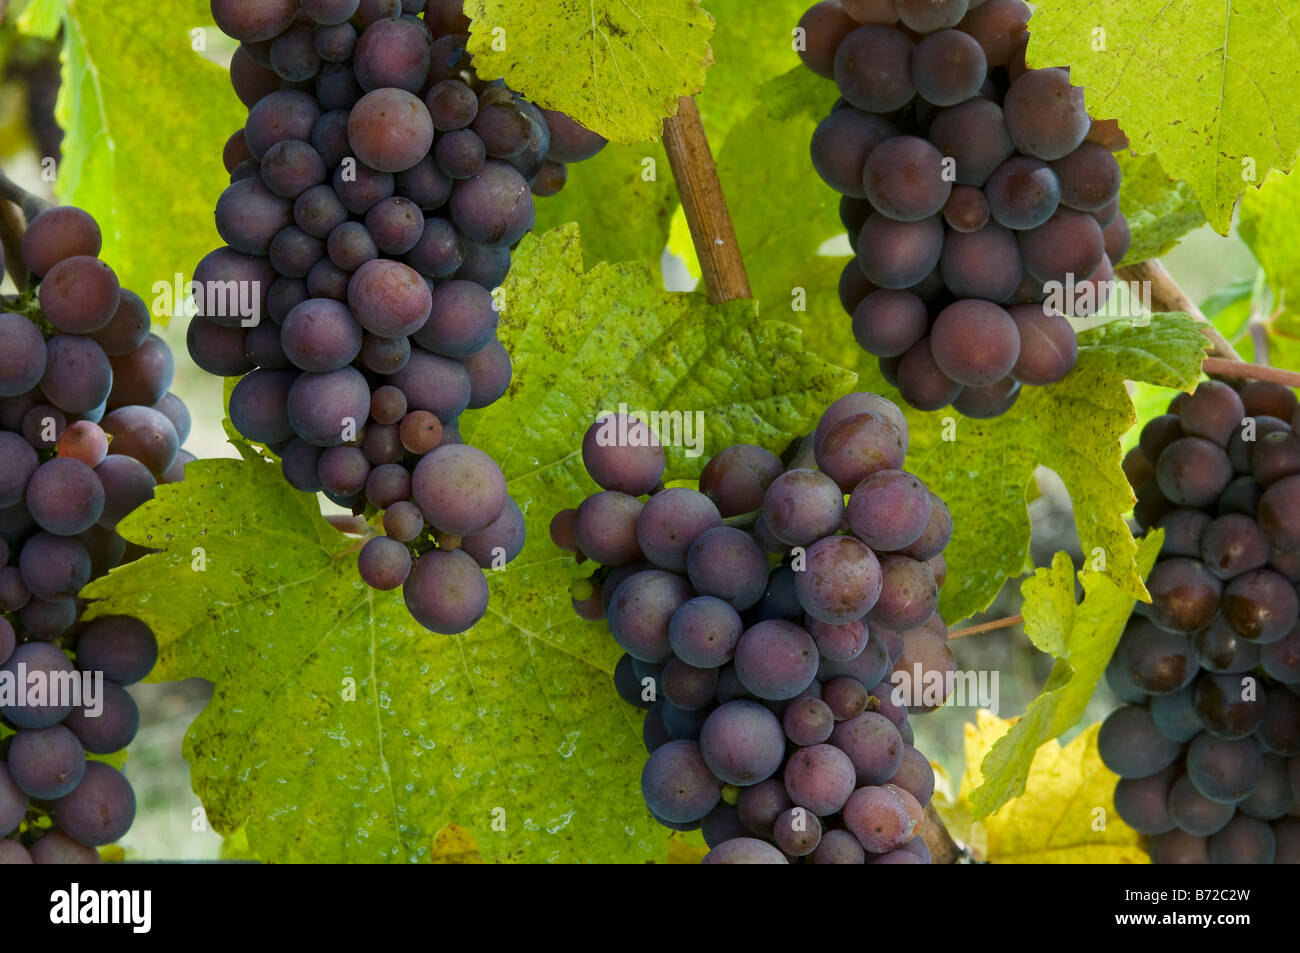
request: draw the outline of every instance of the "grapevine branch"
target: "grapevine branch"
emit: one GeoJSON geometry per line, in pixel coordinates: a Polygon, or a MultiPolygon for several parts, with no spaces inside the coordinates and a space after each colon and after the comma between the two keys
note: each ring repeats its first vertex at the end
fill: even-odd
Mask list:
{"type": "Polygon", "coordinates": [[[1227,362],[1244,363],[1243,359],[1178,284],[1159,259],[1153,259],[1124,266],[1117,270],[1118,276],[1128,281],[1150,283],[1152,307],[1157,311],[1184,312],[1201,325],[1201,331],[1212,342],[1211,355],[1227,362]]]}
{"type": "Polygon", "coordinates": [[[1211,341],[1210,355],[1203,360],[1203,368],[1206,373],[1229,378],[1267,381],[1293,387],[1300,387],[1300,373],[1245,362],[1232,345],[1217,329],[1183,290],[1157,258],[1119,268],[1117,275],[1128,281],[1150,282],[1152,307],[1160,311],[1179,311],[1188,314],[1200,325],[1200,330],[1211,341]]]}
{"type": "MultiPolygon", "coordinates": [[[[678,114],[664,121],[664,142],[681,201],[700,262],[709,299],[714,304],[752,297],[751,287],[703,124],[693,98],[680,99],[678,114]]],[[[955,864],[964,857],[964,852],[949,834],[934,807],[930,805],[917,832],[924,840],[936,864],[955,864]]]]}
{"type": "Polygon", "coordinates": [[[971,626],[949,631],[948,636],[949,640],[962,637],[969,636],[1022,624],[1024,620],[1022,615],[1014,615],[971,626]]]}
{"type": "Polygon", "coordinates": [[[697,254],[710,301],[715,304],[737,299],[750,299],[752,293],[732,221],[698,109],[692,97],[684,97],[679,100],[678,114],[664,120],[663,133],[664,143],[697,254]]]}

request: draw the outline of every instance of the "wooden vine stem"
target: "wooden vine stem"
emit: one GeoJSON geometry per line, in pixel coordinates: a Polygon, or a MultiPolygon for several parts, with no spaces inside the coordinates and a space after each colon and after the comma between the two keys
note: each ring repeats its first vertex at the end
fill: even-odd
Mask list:
{"type": "Polygon", "coordinates": [[[1300,387],[1300,373],[1245,362],[1232,345],[1217,329],[1184,291],[1157,258],[1125,266],[1117,270],[1117,275],[1125,281],[1148,283],[1151,291],[1151,303],[1154,310],[1185,312],[1198,323],[1202,332],[1211,342],[1210,355],[1203,360],[1203,368],[1207,374],[1238,379],[1267,381],[1295,388],[1300,387]]]}
{"type": "Polygon", "coordinates": [[[666,118],[663,125],[664,143],[701,268],[709,299],[713,305],[753,296],[729,211],[700,115],[693,98],[684,97],[679,100],[677,116],[666,118]]]}
{"type": "MultiPolygon", "coordinates": [[[[699,259],[709,299],[714,304],[753,297],[751,288],[726,201],[700,115],[692,97],[683,97],[679,102],[678,114],[664,121],[663,138],[681,202],[699,259]]],[[[932,803],[927,807],[924,821],[917,832],[929,848],[935,865],[957,863],[967,855],[949,834],[932,803]]]]}
{"type": "Polygon", "coordinates": [[[1024,620],[1022,615],[1014,615],[971,626],[949,631],[948,636],[949,640],[1002,629],[1021,624],[1024,620]]]}

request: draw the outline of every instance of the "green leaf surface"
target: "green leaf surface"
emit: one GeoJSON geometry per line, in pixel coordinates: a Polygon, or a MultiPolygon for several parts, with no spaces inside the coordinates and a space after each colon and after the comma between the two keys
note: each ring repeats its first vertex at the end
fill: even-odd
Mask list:
{"type": "Polygon", "coordinates": [[[1300,175],[1275,175],[1257,192],[1248,194],[1242,202],[1239,232],[1259,263],[1267,286],[1271,291],[1275,314],[1256,317],[1266,322],[1268,355],[1257,355],[1254,335],[1243,332],[1250,317],[1249,300],[1235,332],[1216,319],[1216,324],[1235,344],[1239,353],[1248,361],[1262,361],[1281,368],[1300,369],[1300,261],[1300,229],[1296,217],[1300,212],[1300,175]]]}
{"type": "Polygon", "coordinates": [[[1290,170],[1300,143],[1300,41],[1294,25],[1300,17],[1300,0],[1243,0],[1209,3],[1198,0],[1094,0],[1040,4],[1031,20],[1027,60],[1032,67],[1070,66],[1072,82],[1084,87],[1090,114],[1118,120],[1138,154],[1155,153],[1169,176],[1189,183],[1209,221],[1221,234],[1227,234],[1237,197],[1249,186],[1262,182],[1271,169],[1290,170]]]}
{"type": "MultiPolygon", "coordinates": [[[[843,232],[836,195],[812,170],[807,148],[816,122],[802,114],[786,121],[771,118],[761,104],[735,126],[716,163],[725,194],[738,197],[732,204],[734,224],[755,296],[762,304],[765,316],[794,321],[805,327],[830,322],[848,324],[837,299],[809,299],[806,313],[793,310],[801,304],[799,290],[837,283],[844,260],[816,254],[825,241],[843,232]]],[[[810,346],[823,357],[840,363],[848,355],[839,352],[825,353],[810,341],[810,346]]]]}
{"type": "MultiPolygon", "coordinates": [[[[648,264],[604,265],[585,273],[577,228],[569,227],[523,241],[506,287],[500,335],[516,358],[509,399],[460,418],[464,437],[498,459],[527,520],[529,544],[518,560],[488,577],[493,599],[486,618],[468,634],[448,638],[419,630],[397,594],[369,591],[356,576],[356,543],[323,522],[315,498],[288,489],[276,466],[241,444],[243,459],[191,463],[184,483],[167,486],[119,527],[125,537],[162,551],[119,569],[87,590],[95,613],[131,612],[158,632],[162,653],[155,680],[202,676],[215,682],[215,698],[191,728],[185,746],[194,784],[218,833],[229,834],[246,825],[250,848],[270,861],[426,861],[435,834],[453,820],[470,831],[487,860],[625,862],[664,857],[669,833],[645,812],[637,782],[644,760],[639,714],[618,700],[608,680],[620,652],[602,625],[580,621],[570,607],[569,584],[585,572],[550,544],[546,529],[553,514],[595,489],[582,467],[579,442],[596,411],[625,401],[633,408],[704,412],[706,454],[741,439],[779,449],[808,428],[849,375],[803,353],[794,327],[753,320],[750,302],[713,309],[701,296],[662,293],[648,264]],[[193,571],[196,546],[203,550],[206,571],[193,571]],[[356,701],[344,699],[351,679],[356,701]]],[[[670,475],[694,476],[704,460],[673,449],[670,475]]]]}
{"type": "Polygon", "coordinates": [[[1206,220],[1195,193],[1187,183],[1173,181],[1163,170],[1155,155],[1134,157],[1127,153],[1117,155],[1123,173],[1120,206],[1132,234],[1130,247],[1121,264],[1138,262],[1161,256],[1171,250],[1186,234],[1203,225],[1206,220]]]}
{"type": "Polygon", "coordinates": [[[160,0],[147,4],[61,1],[66,34],[62,85],[57,114],[66,132],[56,188],[61,202],[82,207],[96,217],[104,234],[102,258],[114,268],[122,283],[150,301],[156,281],[172,288],[210,250],[219,245],[212,212],[216,198],[229,183],[221,161],[222,148],[230,133],[242,126],[245,112],[231,89],[227,72],[192,49],[192,42],[218,37],[206,0],[160,0]],[[208,28],[192,36],[191,29],[208,28]]]}
{"type": "MultiPolygon", "coordinates": [[[[602,264],[584,274],[578,229],[568,226],[527,241],[529,267],[512,271],[501,322],[501,338],[514,356],[516,380],[506,398],[489,408],[462,416],[461,431],[467,441],[494,454],[508,472],[515,459],[567,459],[569,485],[575,490],[581,482],[580,436],[599,413],[627,403],[629,410],[703,415],[702,454],[667,441],[667,480],[697,477],[708,457],[735,442],[753,442],[778,451],[810,429],[830,401],[853,386],[853,375],[804,351],[797,328],[777,321],[757,321],[753,301],[737,301],[713,308],[702,295],[659,292],[648,263],[602,264]],[[548,386],[524,393],[518,382],[545,380],[548,386]]],[[[570,491],[561,507],[574,505],[578,498],[570,491]]]]}
{"type": "MultiPolygon", "coordinates": [[[[1069,555],[1058,551],[1050,568],[1039,569],[1022,585],[1025,630],[1036,646],[1052,655],[1056,661],[1041,693],[981,762],[982,783],[969,795],[974,818],[989,816],[1008,801],[1022,794],[1036,753],[1043,744],[1062,735],[1078,721],[1101,678],[1132,611],[1135,599],[1129,589],[1118,586],[1108,574],[1086,570],[1075,573],[1069,555]],[[1084,590],[1083,602],[1075,603],[1076,575],[1084,590]]],[[[1144,579],[1156,561],[1164,533],[1159,530],[1143,538],[1137,552],[1136,570],[1144,579]]]]}
{"type": "Polygon", "coordinates": [[[676,114],[677,100],[702,90],[712,58],[709,42],[715,23],[696,0],[640,0],[634,5],[618,0],[589,0],[585,3],[544,0],[466,0],[465,11],[472,19],[469,49],[481,79],[504,79],[508,85],[543,107],[563,111],[587,127],[617,142],[631,143],[659,138],[663,118],[676,114]]]}
{"type": "Polygon", "coordinates": [[[589,267],[603,261],[649,261],[657,264],[669,237],[671,217],[678,204],[676,188],[663,146],[658,143],[610,144],[592,159],[570,165],[566,187],[554,197],[535,199],[537,233],[573,221],[583,228],[585,256],[589,267]]]}
{"type": "Polygon", "coordinates": [[[1277,298],[1285,297],[1287,306],[1292,307],[1291,300],[1300,290],[1300,228],[1296,218],[1300,211],[1300,176],[1274,175],[1259,191],[1246,195],[1241,204],[1239,234],[1256,258],[1277,298]]]}
{"type": "Polygon", "coordinates": [[[714,153],[722,148],[732,128],[758,104],[766,102],[764,84],[773,78],[800,66],[800,60],[792,45],[792,31],[809,5],[807,0],[766,0],[757,6],[750,0],[702,0],[718,25],[711,43],[715,61],[708,74],[705,88],[696,98],[714,153]]]}
{"type": "Polygon", "coordinates": [[[779,120],[802,118],[818,123],[829,114],[838,97],[838,90],[833,83],[802,66],[798,66],[769,80],[760,89],[760,99],[765,105],[768,115],[779,120]]]}
{"type": "MultiPolygon", "coordinates": [[[[681,214],[678,196],[663,147],[659,143],[613,144],[593,159],[571,166],[565,189],[553,198],[536,201],[538,232],[573,220],[583,227],[585,259],[589,267],[601,261],[657,260],[670,240],[670,222],[681,214]]],[[[789,41],[790,30],[805,8],[804,0],[775,0],[757,16],[752,5],[742,0],[707,0],[706,5],[718,24],[711,44],[716,61],[707,74],[707,84],[696,100],[715,157],[723,152],[731,132],[759,102],[767,103],[765,82],[787,70],[807,75],[789,41]]],[[[733,213],[750,203],[745,195],[731,198],[733,213]]],[[[683,256],[691,266],[695,256],[686,233],[683,256]]],[[[807,166],[806,143],[794,150],[807,166]]],[[[834,98],[832,85],[830,98],[825,100],[825,112],[834,98]]],[[[788,152],[790,144],[782,143],[782,152],[788,152]]]]}

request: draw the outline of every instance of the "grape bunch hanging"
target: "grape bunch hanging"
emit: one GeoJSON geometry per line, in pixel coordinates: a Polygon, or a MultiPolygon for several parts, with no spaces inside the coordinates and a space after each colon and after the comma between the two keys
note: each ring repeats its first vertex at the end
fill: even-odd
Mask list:
{"type": "Polygon", "coordinates": [[[843,196],[839,210],[855,254],[841,274],[840,297],[860,347],[879,358],[882,373],[910,405],[925,411],[952,407],[975,419],[999,416],[1012,407],[1023,386],[1059,382],[1077,359],[1077,339],[1067,317],[1086,317],[1105,305],[1114,267],[1128,249],[1129,229],[1119,209],[1120,168],[1112,152],[1128,144],[1115,123],[1089,120],[1082,89],[1071,85],[1067,69],[1027,69],[1024,58],[1030,9],[1020,0],[824,0],[807,11],[801,21],[804,65],[835,82],[842,96],[812,136],[812,161],[821,178],[843,196]]]}
{"type": "Polygon", "coordinates": [[[168,345],[150,331],[151,313],[138,295],[120,287],[113,269],[99,259],[101,231],[91,215],[72,207],[56,207],[34,217],[22,238],[21,261],[11,269],[22,293],[4,299],[0,325],[0,635],[0,863],[99,863],[97,848],[119,840],[133,823],[136,805],[132,787],[119,770],[87,755],[106,756],[127,747],[139,728],[139,712],[126,687],[148,676],[159,654],[154,634],[143,622],[123,615],[82,619],[87,603],[79,595],[86,583],[146,553],[115,532],[119,521],[153,496],[157,484],[180,481],[192,456],[180,448],[190,429],[189,411],[170,391],[174,364],[168,345]],[[83,686],[82,675],[104,679],[98,698],[56,689],[83,686]]]}
{"type": "Polygon", "coordinates": [[[604,620],[624,654],[615,668],[614,688],[625,701],[645,710],[643,794],[651,814],[673,830],[701,829],[711,850],[704,863],[930,863],[928,848],[916,833],[935,783],[929,761],[914,748],[907,703],[895,697],[891,675],[946,677],[957,668],[937,606],[952,522],[946,506],[916,477],[902,469],[908,442],[908,425],[896,406],[876,394],[855,393],[834,403],[788,466],[760,446],[733,445],[710,459],[696,489],[662,487],[665,453],[644,423],[625,417],[602,418],[589,429],[582,446],[584,465],[602,490],[554,518],[550,532],[556,545],[600,566],[575,586],[574,609],[585,619],[604,620]]]}
{"type": "Polygon", "coordinates": [[[1238,389],[1219,381],[1207,381],[1192,394],[1176,397],[1168,412],[1149,421],[1124,465],[1139,498],[1134,515],[1142,529],[1164,529],[1162,552],[1146,584],[1153,600],[1133,615],[1107,670],[1107,682],[1125,704],[1104,722],[1098,740],[1101,757],[1121,778],[1114,793],[1117,812],[1149,840],[1151,859],[1158,863],[1300,863],[1300,433],[1300,413],[1294,393],[1279,385],[1254,381],[1238,389]]]}
{"type": "Polygon", "coordinates": [[[477,79],[466,50],[469,23],[454,0],[214,0],[213,17],[224,32],[241,42],[231,62],[231,83],[249,110],[247,122],[227,143],[224,158],[232,182],[215,207],[218,233],[226,244],[201,260],[194,275],[202,299],[188,329],[188,351],[209,374],[242,377],[230,397],[230,419],[241,434],[279,454],[286,480],[300,491],[319,492],[355,513],[382,514],[385,534],[368,540],[360,553],[359,575],[376,590],[402,589],[410,612],[426,629],[449,634],[466,631],[487,611],[488,591],[483,572],[516,558],[524,543],[524,520],[495,461],[461,442],[456,421],[464,410],[488,406],[506,393],[511,377],[510,357],[497,338],[498,313],[492,293],[509,271],[512,248],[534,225],[533,196],[553,196],[565,184],[568,163],[592,157],[606,142],[562,114],[540,109],[499,83],[477,79]],[[241,307],[231,307],[229,289],[253,289],[241,307]]]}

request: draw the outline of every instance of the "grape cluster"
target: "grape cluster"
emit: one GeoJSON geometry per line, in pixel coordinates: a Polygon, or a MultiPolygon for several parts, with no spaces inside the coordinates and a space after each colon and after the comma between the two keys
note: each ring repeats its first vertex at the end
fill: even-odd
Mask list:
{"type": "Polygon", "coordinates": [[[242,377],[230,397],[230,419],[241,434],[279,454],[286,480],[299,491],[318,492],[355,513],[383,514],[384,534],[367,542],[358,561],[361,579],[378,590],[402,588],[409,610],[424,627],[444,634],[463,632],[483,616],[489,599],[483,568],[500,568],[522,550],[525,521],[493,459],[462,443],[456,423],[463,410],[488,406],[507,392],[511,360],[497,337],[498,313],[493,293],[509,271],[512,247],[534,226],[533,197],[554,195],[565,183],[568,163],[593,157],[606,142],[561,113],[541,110],[501,84],[477,79],[466,49],[469,23],[454,0],[212,0],[213,17],[224,32],[241,42],[231,62],[231,83],[249,111],[245,126],[230,137],[223,157],[232,182],[216,204],[216,224],[225,245],[196,266],[197,312],[187,331],[193,361],[210,374],[242,377]]]}
{"type": "Polygon", "coordinates": [[[1167,413],[1150,420],[1123,466],[1139,497],[1134,516],[1142,529],[1163,528],[1165,536],[1160,556],[1146,584],[1153,600],[1133,615],[1107,670],[1108,684],[1125,704],[1104,722],[1098,740],[1102,760],[1121,777],[1115,792],[1116,811],[1135,829],[1148,836],[1151,859],[1158,863],[1300,863],[1300,447],[1300,413],[1294,393],[1279,385],[1252,381],[1239,389],[1213,379],[1174,400],[1167,413]]]}
{"type": "Polygon", "coordinates": [[[120,287],[112,269],[98,258],[102,233],[91,215],[72,207],[55,207],[33,218],[21,241],[21,255],[32,282],[20,295],[5,299],[0,321],[0,659],[0,863],[98,863],[97,848],[123,837],[134,819],[136,798],[120,771],[87,755],[108,755],[129,745],[139,727],[139,712],[126,687],[149,674],[159,654],[155,636],[143,622],[126,616],[102,616],[86,623],[79,593],[89,581],[145,553],[115,532],[120,520],[154,495],[157,484],[180,481],[192,456],[180,448],[191,426],[184,403],[169,392],[174,362],[166,343],[150,332],[151,316],[140,296],[120,287]],[[98,698],[69,690],[86,686],[82,676],[104,680],[98,698]]]}
{"type": "Polygon", "coordinates": [[[914,747],[907,702],[895,694],[892,673],[931,677],[956,671],[944,624],[936,610],[952,523],[946,507],[918,478],[902,469],[908,442],[907,423],[895,405],[876,394],[855,393],[834,403],[788,465],[757,445],[732,445],[707,462],[696,489],[662,486],[666,457],[647,426],[631,418],[602,418],[585,434],[582,450],[585,467],[602,490],[554,518],[550,532],[556,545],[602,565],[574,591],[574,608],[584,619],[605,620],[624,654],[615,668],[614,687],[624,701],[646,710],[642,736],[650,754],[641,781],[647,807],[660,822],[676,830],[701,829],[711,851],[704,863],[929,863],[929,852],[916,832],[935,785],[931,766],[914,747]],[[618,444],[601,437],[616,433],[626,435],[618,444]]]}
{"type": "Polygon", "coordinates": [[[1061,380],[1076,364],[1078,342],[1067,317],[1085,317],[1104,306],[1115,263],[1127,252],[1130,231],[1119,209],[1120,168],[1112,152],[1127,143],[1114,121],[1093,122],[1086,113],[1083,90],[1070,84],[1068,69],[1027,69],[1024,58],[1030,9],[1022,0],[824,0],[802,17],[804,65],[837,84],[842,97],[812,135],[812,161],[820,177],[843,196],[839,209],[854,252],[840,279],[840,297],[860,347],[879,358],[882,373],[914,408],[934,411],[949,405],[969,417],[988,418],[1003,414],[1017,401],[1022,385],[1045,385],[1061,380]]]}

